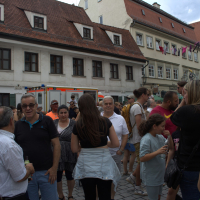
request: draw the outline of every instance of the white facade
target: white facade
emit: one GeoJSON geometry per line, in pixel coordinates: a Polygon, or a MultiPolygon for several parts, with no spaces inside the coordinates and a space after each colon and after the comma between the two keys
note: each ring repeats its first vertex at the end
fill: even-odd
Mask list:
{"type": "Polygon", "coordinates": [[[81,87],[93,87],[98,88],[100,92],[104,95],[119,96],[123,102],[125,96],[132,94],[133,90],[141,86],[141,68],[144,63],[137,62],[129,60],[125,60],[115,57],[91,54],[83,52],[74,51],[45,46],[40,45],[21,42],[14,40],[0,38],[0,48],[5,48],[11,50],[11,70],[0,70],[0,93],[5,93],[16,94],[16,104],[20,102],[20,96],[26,92],[24,87],[34,87],[41,86],[41,84],[50,85],[68,86],[81,87]],[[38,72],[29,72],[25,71],[25,52],[38,53],[38,72]],[[50,55],[55,55],[62,56],[63,60],[63,74],[50,74],[50,55]],[[84,76],[73,76],[73,58],[79,58],[84,60],[84,76]],[[93,77],[92,64],[93,60],[102,62],[102,77],[93,77]],[[118,64],[119,79],[110,79],[110,63],[118,64]],[[126,80],[126,66],[133,66],[133,80],[126,80]]]}

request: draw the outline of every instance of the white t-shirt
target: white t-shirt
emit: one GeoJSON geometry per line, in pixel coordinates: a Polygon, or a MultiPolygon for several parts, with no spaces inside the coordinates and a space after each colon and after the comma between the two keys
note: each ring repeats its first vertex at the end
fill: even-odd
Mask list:
{"type": "MultiPolygon", "coordinates": [[[[110,117],[109,118],[110,122],[111,121],[117,135],[120,145],[119,147],[115,148],[109,148],[110,152],[112,156],[116,155],[116,153],[120,148],[123,134],[124,135],[130,134],[129,133],[125,119],[120,115],[119,115],[114,112],[112,116],[110,117]]],[[[101,112],[102,117],[103,115],[103,113],[105,112],[101,112]]],[[[109,141],[109,136],[108,139],[109,141]]]]}
{"type": "Polygon", "coordinates": [[[59,134],[65,129],[69,126],[70,122],[70,118],[69,121],[69,122],[67,126],[65,127],[60,127],[58,122],[58,126],[57,129],[59,134]]]}
{"type": "Polygon", "coordinates": [[[76,99],[72,100],[72,98],[69,102],[69,103],[73,101],[75,105],[76,103],[77,105],[77,103],[76,99]]]}
{"type": "Polygon", "coordinates": [[[142,116],[141,115],[142,120],[146,120],[146,118],[144,110],[142,106],[139,102],[134,102],[139,104],[135,104],[131,107],[130,112],[130,121],[133,128],[132,130],[133,136],[133,137],[128,140],[128,143],[135,144],[140,142],[141,138],[141,137],[138,132],[137,126],[135,123],[135,117],[137,115],[141,114],[142,116]],[[135,124],[135,126],[133,125],[135,124]]]}
{"type": "Polygon", "coordinates": [[[147,110],[150,114],[151,112],[153,109],[154,108],[149,108],[151,107],[147,108],[147,110]]]}

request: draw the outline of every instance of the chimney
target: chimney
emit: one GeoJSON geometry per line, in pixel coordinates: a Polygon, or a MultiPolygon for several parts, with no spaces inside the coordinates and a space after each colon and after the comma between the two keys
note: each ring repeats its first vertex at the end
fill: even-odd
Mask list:
{"type": "Polygon", "coordinates": [[[157,8],[160,9],[160,5],[156,2],[155,1],[152,5],[157,8]]]}

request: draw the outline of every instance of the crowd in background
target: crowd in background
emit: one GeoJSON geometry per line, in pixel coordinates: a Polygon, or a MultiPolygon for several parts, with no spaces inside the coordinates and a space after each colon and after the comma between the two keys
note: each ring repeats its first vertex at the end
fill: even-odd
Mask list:
{"type": "Polygon", "coordinates": [[[177,86],[177,92],[170,91],[165,94],[162,102],[154,100],[154,97],[147,88],[142,87],[133,91],[133,95],[127,96],[125,105],[119,102],[115,102],[111,96],[105,96],[103,100],[96,104],[91,94],[83,94],[77,103],[73,95],[67,105],[58,105],[58,100],[52,100],[49,112],[45,114],[38,105],[36,98],[31,94],[22,95],[21,102],[16,108],[0,106],[0,178],[0,198],[6,200],[12,199],[17,200],[56,200],[66,200],[62,188],[62,176],[66,176],[68,191],[68,200],[73,200],[73,191],[75,184],[75,180],[80,182],[83,188],[86,200],[110,200],[114,199],[118,184],[122,175],[127,176],[126,181],[133,185],[134,195],[148,196],[149,200],[159,200],[161,196],[164,182],[165,171],[172,159],[181,171],[182,176],[176,188],[169,187],[167,200],[183,199],[188,200],[199,200],[200,196],[198,179],[200,170],[200,149],[198,145],[200,140],[200,122],[200,81],[194,80],[189,82],[179,82],[177,86]],[[184,97],[179,104],[178,93],[184,97]],[[135,170],[132,169],[136,158],[137,165],[135,170]],[[182,198],[177,194],[180,187],[182,198]],[[123,173],[121,166],[123,162],[123,173]]]}

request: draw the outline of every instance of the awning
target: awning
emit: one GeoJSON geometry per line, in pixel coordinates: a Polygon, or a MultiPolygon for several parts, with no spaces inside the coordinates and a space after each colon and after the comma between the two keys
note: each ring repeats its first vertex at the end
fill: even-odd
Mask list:
{"type": "Polygon", "coordinates": [[[154,96],[154,100],[157,101],[159,100],[163,101],[163,98],[156,95],[152,95],[154,96]]]}

